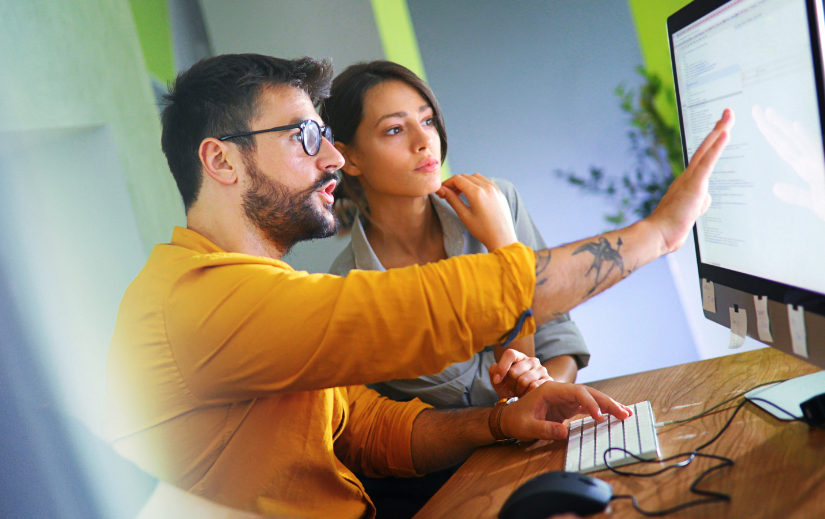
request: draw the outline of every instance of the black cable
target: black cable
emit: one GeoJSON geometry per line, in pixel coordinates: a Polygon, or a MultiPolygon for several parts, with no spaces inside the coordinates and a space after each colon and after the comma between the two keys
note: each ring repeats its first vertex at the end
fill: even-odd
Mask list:
{"type": "Polygon", "coordinates": [[[630,498],[635,509],[641,514],[648,517],[657,517],[667,515],[694,506],[722,501],[730,501],[731,497],[726,494],[697,488],[700,483],[710,474],[715,471],[728,466],[733,466],[734,462],[728,458],[711,454],[695,453],[695,456],[711,458],[721,460],[722,462],[706,470],[695,479],[689,489],[693,494],[708,496],[702,499],[698,499],[680,504],[670,508],[654,511],[643,510],[639,505],[634,495],[615,495],[610,499],[630,498]]]}
{"type": "Polygon", "coordinates": [[[706,470],[694,480],[689,489],[693,494],[708,496],[702,499],[698,499],[680,504],[670,508],[654,511],[643,510],[639,505],[634,495],[615,495],[610,499],[630,498],[635,509],[641,514],[648,517],[655,517],[667,515],[694,506],[722,501],[730,501],[731,497],[726,494],[697,488],[700,483],[710,474],[715,471],[734,464],[733,460],[725,457],[709,454],[699,453],[695,453],[695,456],[704,457],[721,460],[722,462],[706,470]]]}
{"type": "MultiPolygon", "coordinates": [[[[650,517],[664,516],[689,507],[723,501],[730,501],[730,495],[724,493],[699,489],[698,486],[709,474],[722,468],[734,465],[734,461],[727,457],[699,452],[715,442],[729,427],[740,410],[747,404],[748,400],[765,402],[791,417],[792,419],[802,421],[798,417],[770,401],[757,397],[745,399],[735,407],[734,411],[724,425],[713,438],[697,447],[691,451],[682,453],[660,460],[651,460],[640,457],[621,447],[611,447],[604,452],[604,461],[607,468],[611,471],[619,475],[641,477],[652,477],[672,469],[686,467],[697,457],[717,459],[720,463],[709,468],[700,474],[693,482],[689,488],[691,493],[707,497],[686,502],[667,509],[652,511],[642,510],[634,495],[615,495],[610,499],[630,499],[634,507],[640,514],[650,517]],[[612,466],[608,458],[608,453],[612,450],[623,452],[641,463],[665,463],[669,461],[687,456],[688,458],[680,462],[669,465],[657,471],[646,473],[630,472],[619,470],[612,466]]],[[[665,424],[684,423],[705,416],[724,404],[736,399],[755,389],[766,385],[785,381],[779,380],[760,384],[746,391],[726,400],[699,414],[687,419],[665,422],[665,424]]]]}
{"type": "MultiPolygon", "coordinates": [[[[746,400],[739,405],[723,427],[711,440],[691,451],[674,455],[663,460],[650,460],[638,457],[623,448],[612,447],[605,452],[605,463],[608,469],[615,473],[620,475],[640,477],[652,477],[674,468],[687,466],[697,457],[711,458],[723,461],[701,473],[693,482],[689,488],[691,493],[704,496],[705,498],[692,500],[666,509],[654,511],[642,510],[634,496],[630,496],[633,506],[640,514],[650,517],[663,516],[690,507],[722,501],[730,501],[730,495],[719,492],[699,489],[696,487],[711,473],[724,467],[733,466],[735,461],[726,457],[698,452],[713,443],[729,427],[735,416],[748,400],[746,400]],[[638,461],[644,463],[663,463],[681,457],[688,456],[687,460],[667,466],[657,471],[649,473],[642,473],[622,471],[612,467],[607,459],[607,452],[613,449],[618,450],[630,455],[638,461]]],[[[618,495],[613,498],[627,498],[627,495],[618,495]]]]}

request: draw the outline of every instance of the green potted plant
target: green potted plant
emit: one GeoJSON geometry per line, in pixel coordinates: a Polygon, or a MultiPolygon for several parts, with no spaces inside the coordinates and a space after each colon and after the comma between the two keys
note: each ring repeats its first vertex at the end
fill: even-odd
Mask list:
{"type": "Polygon", "coordinates": [[[638,67],[638,71],[644,80],[638,90],[627,89],[623,83],[616,88],[615,93],[620,100],[622,110],[630,116],[630,128],[628,132],[632,151],[636,159],[634,169],[619,176],[607,175],[601,167],[590,167],[589,176],[580,176],[572,171],[556,170],[556,174],[587,192],[604,196],[615,205],[615,211],[605,214],[605,220],[615,227],[649,216],[659,202],[674,178],[684,170],[679,129],[664,117],[656,99],[662,99],[668,108],[675,109],[675,96],[672,89],[664,87],[661,79],[657,74],[649,72],[643,67],[638,67]]]}

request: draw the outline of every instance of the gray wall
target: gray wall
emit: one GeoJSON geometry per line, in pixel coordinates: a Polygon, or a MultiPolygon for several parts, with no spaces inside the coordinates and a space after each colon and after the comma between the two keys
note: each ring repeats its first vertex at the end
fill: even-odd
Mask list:
{"type": "MultiPolygon", "coordinates": [[[[585,173],[591,165],[603,167],[606,172],[618,175],[633,165],[627,136],[627,117],[621,112],[614,90],[622,81],[629,86],[639,84],[635,70],[642,60],[629,8],[625,1],[605,0],[504,2],[484,0],[441,1],[437,0],[408,0],[428,79],[444,111],[450,140],[449,157],[453,173],[479,173],[506,178],[515,184],[550,247],[591,236],[609,228],[602,216],[609,209],[602,199],[583,194],[553,174],[558,167],[585,173]]],[[[663,258],[644,268],[620,284],[571,312],[593,353],[590,366],[579,374],[581,382],[693,361],[698,358],[667,264],[663,258]]]]}

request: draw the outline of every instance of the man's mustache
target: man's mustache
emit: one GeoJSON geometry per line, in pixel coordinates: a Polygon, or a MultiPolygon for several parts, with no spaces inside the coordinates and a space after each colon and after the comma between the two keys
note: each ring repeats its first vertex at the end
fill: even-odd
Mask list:
{"type": "Polygon", "coordinates": [[[340,179],[337,171],[335,172],[330,172],[326,171],[322,176],[315,184],[312,189],[312,191],[320,190],[323,186],[332,180],[337,180],[340,184],[340,179]]]}

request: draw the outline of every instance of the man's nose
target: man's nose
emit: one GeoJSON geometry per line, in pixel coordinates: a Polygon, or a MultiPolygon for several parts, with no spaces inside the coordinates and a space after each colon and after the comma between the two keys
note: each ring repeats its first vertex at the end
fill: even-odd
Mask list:
{"type": "Polygon", "coordinates": [[[343,155],[336,149],[332,143],[325,138],[322,138],[321,146],[319,152],[316,157],[319,162],[319,169],[330,171],[334,171],[342,168],[345,162],[343,155]]]}

